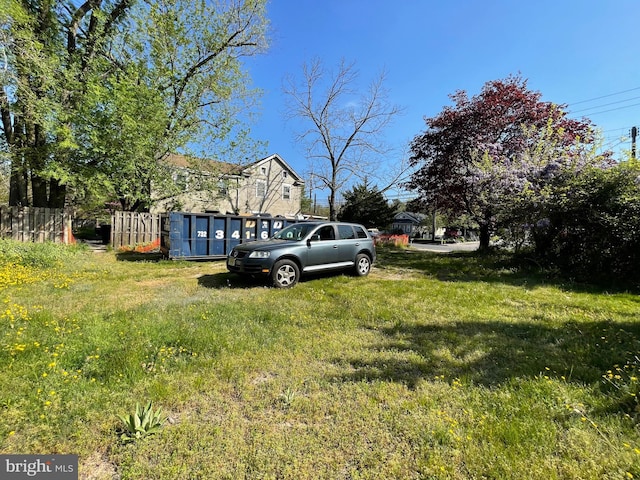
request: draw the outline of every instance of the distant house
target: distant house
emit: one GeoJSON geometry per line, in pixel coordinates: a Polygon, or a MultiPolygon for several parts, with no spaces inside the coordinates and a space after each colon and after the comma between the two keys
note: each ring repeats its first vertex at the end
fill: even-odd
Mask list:
{"type": "Polygon", "coordinates": [[[300,214],[301,203],[304,181],[297,172],[276,153],[247,165],[237,165],[214,161],[189,158],[181,155],[169,155],[165,161],[173,171],[173,181],[181,188],[181,193],[167,198],[161,198],[161,193],[157,192],[156,199],[152,212],[180,211],[193,212],[214,212],[253,215],[264,214],[275,216],[295,217],[300,214]]]}
{"type": "Polygon", "coordinates": [[[429,232],[429,227],[424,225],[424,220],[426,219],[426,215],[420,213],[406,212],[401,212],[395,215],[392,225],[392,232],[401,232],[412,237],[421,236],[429,232]]]}

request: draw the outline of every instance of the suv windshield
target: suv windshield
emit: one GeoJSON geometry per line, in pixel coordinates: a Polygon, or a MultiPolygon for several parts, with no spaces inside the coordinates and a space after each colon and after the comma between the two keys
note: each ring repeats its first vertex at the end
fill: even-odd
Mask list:
{"type": "Polygon", "coordinates": [[[273,238],[277,239],[288,240],[300,240],[306,236],[314,225],[310,224],[299,223],[301,224],[294,224],[287,227],[275,234],[273,238]]]}

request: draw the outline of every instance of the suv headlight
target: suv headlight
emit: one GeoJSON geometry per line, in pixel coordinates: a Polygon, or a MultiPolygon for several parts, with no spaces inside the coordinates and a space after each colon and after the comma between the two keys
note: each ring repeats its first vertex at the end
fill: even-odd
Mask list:
{"type": "Polygon", "coordinates": [[[270,256],[270,251],[257,251],[257,250],[250,253],[249,258],[269,258],[270,256]]]}

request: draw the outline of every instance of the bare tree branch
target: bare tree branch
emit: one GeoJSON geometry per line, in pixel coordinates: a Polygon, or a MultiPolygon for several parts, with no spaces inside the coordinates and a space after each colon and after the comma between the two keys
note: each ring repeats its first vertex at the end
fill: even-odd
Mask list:
{"type": "Polygon", "coordinates": [[[400,107],[387,103],[388,93],[384,88],[385,72],[381,73],[371,84],[365,94],[357,95],[356,84],[359,75],[354,63],[348,63],[343,58],[334,74],[327,73],[319,60],[315,59],[308,64],[303,65],[301,83],[290,77],[285,81],[284,92],[288,99],[286,118],[305,121],[310,126],[298,132],[296,138],[307,146],[309,158],[318,160],[318,165],[314,165],[313,177],[329,190],[329,201],[330,217],[335,220],[337,215],[336,202],[337,193],[354,177],[371,176],[373,165],[373,155],[386,155],[389,150],[382,138],[385,129],[403,111],[400,107]],[[322,92],[323,84],[328,84],[326,91],[322,92]]]}

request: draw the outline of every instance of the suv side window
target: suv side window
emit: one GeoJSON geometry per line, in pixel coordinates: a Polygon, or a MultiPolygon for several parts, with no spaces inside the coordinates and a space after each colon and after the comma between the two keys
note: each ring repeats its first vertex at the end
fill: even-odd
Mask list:
{"type": "Polygon", "coordinates": [[[359,226],[354,226],[354,228],[356,232],[358,238],[368,238],[367,232],[365,232],[363,228],[359,226]]]}
{"type": "Polygon", "coordinates": [[[319,237],[321,241],[328,240],[334,240],[335,236],[334,229],[332,225],[328,225],[319,229],[316,233],[319,237]]]}
{"type": "Polygon", "coordinates": [[[351,225],[338,225],[338,229],[339,235],[341,239],[356,239],[353,229],[351,225]]]}

